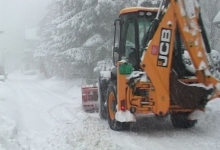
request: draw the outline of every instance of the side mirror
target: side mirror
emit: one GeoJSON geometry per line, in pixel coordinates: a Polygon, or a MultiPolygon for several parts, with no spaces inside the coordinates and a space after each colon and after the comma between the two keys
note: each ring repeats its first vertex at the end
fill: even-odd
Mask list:
{"type": "Polygon", "coordinates": [[[213,20],[213,22],[219,29],[220,27],[220,12],[218,12],[218,13],[213,20]]]}

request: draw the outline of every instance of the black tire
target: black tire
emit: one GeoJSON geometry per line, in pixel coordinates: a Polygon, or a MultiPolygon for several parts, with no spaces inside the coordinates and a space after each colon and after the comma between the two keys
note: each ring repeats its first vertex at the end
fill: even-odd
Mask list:
{"type": "Polygon", "coordinates": [[[98,105],[99,103],[98,110],[100,118],[101,119],[107,119],[107,110],[105,104],[106,97],[105,99],[105,97],[106,93],[104,92],[103,91],[104,88],[102,86],[100,82],[99,80],[98,93],[98,102],[99,100],[98,105]]]}
{"type": "Polygon", "coordinates": [[[99,110],[98,108],[99,115],[101,119],[107,119],[107,111],[104,103],[105,103],[103,99],[102,99],[100,95],[99,104],[99,110]]]}
{"type": "Polygon", "coordinates": [[[190,120],[187,118],[189,114],[190,113],[186,113],[182,112],[183,113],[172,113],[170,117],[171,117],[171,121],[174,127],[177,128],[186,128],[184,129],[194,127],[197,122],[197,120],[190,120]]]}
{"type": "Polygon", "coordinates": [[[116,113],[117,100],[116,91],[116,87],[111,83],[110,83],[107,90],[107,112],[108,122],[109,126],[112,130],[119,131],[129,130],[130,126],[130,123],[128,122],[120,122],[115,119],[115,116],[113,120],[110,116],[109,110],[110,111],[109,109],[110,105],[110,101],[109,97],[111,93],[112,94],[114,95],[114,99],[113,106],[112,106],[114,110],[112,110],[116,113]]]}

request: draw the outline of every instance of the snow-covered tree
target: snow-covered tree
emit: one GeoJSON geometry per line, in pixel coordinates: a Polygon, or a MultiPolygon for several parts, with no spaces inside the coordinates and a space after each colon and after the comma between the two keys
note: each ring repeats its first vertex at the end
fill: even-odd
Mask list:
{"type": "Polygon", "coordinates": [[[77,34],[78,32],[76,24],[73,24],[74,21],[78,22],[77,19],[82,19],[78,16],[81,10],[84,1],[72,0],[53,0],[49,8],[49,12],[42,21],[41,26],[42,26],[40,30],[42,39],[41,43],[38,49],[35,53],[36,58],[40,59],[44,61],[40,61],[44,64],[43,67],[48,76],[53,76],[57,75],[65,78],[70,76],[73,74],[78,74],[79,71],[77,72],[73,69],[75,60],[72,53],[69,53],[70,49],[74,48],[73,44],[74,45],[80,44],[79,39],[77,34]]]}
{"type": "Polygon", "coordinates": [[[214,18],[219,11],[220,9],[220,0],[211,0],[207,1],[203,0],[200,0],[200,4],[202,9],[202,16],[205,22],[205,24],[210,41],[211,48],[214,49],[219,50],[220,52],[220,48],[217,46],[220,46],[220,30],[212,23],[214,18]]]}
{"type": "Polygon", "coordinates": [[[50,3],[52,4],[48,7],[49,11],[41,21],[39,24],[40,24],[39,34],[41,38],[40,44],[34,54],[35,58],[38,62],[40,69],[47,77],[53,76],[54,74],[54,70],[56,67],[56,61],[54,58],[56,51],[55,51],[59,44],[58,44],[53,41],[55,33],[56,33],[56,27],[52,24],[51,23],[53,19],[57,16],[57,12],[58,8],[56,4],[57,3],[50,3]]]}
{"type": "MultiPolygon", "coordinates": [[[[40,31],[41,39],[41,43],[35,53],[35,58],[41,63],[41,68],[48,77],[56,76],[60,76],[64,78],[70,78],[79,76],[86,78],[94,78],[95,74],[101,70],[106,70],[110,69],[112,64],[111,61],[112,57],[111,53],[112,49],[114,28],[113,23],[115,19],[117,19],[120,10],[126,7],[135,6],[143,4],[143,0],[53,0],[48,8],[48,13],[40,24],[41,26],[40,31]],[[95,69],[96,73],[93,73],[95,69]]],[[[151,0],[152,6],[158,5],[158,0],[151,0]]],[[[145,1],[149,2],[149,0],[145,0],[145,1]]]]}

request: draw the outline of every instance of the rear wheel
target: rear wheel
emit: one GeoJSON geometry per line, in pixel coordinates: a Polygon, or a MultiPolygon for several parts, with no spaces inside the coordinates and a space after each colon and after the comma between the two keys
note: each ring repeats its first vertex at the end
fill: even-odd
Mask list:
{"type": "Polygon", "coordinates": [[[194,127],[197,122],[197,120],[190,120],[187,118],[189,114],[189,113],[182,112],[180,113],[172,113],[171,115],[171,119],[172,123],[175,128],[189,128],[194,127]]]}
{"type": "Polygon", "coordinates": [[[98,112],[99,110],[99,115],[101,119],[107,119],[107,112],[105,104],[105,101],[106,97],[105,99],[106,92],[102,91],[105,90],[106,91],[105,87],[102,86],[105,86],[100,84],[106,84],[104,83],[100,83],[100,78],[99,80],[99,84],[98,89],[99,87],[98,91],[98,95],[99,107],[98,112]]]}
{"type": "Polygon", "coordinates": [[[115,119],[115,115],[117,111],[117,102],[116,89],[114,85],[113,84],[109,84],[107,91],[107,110],[108,122],[109,126],[112,130],[119,131],[128,130],[130,127],[130,123],[126,122],[120,122],[115,119]]]}
{"type": "Polygon", "coordinates": [[[103,96],[100,96],[99,103],[99,115],[101,119],[107,119],[107,114],[106,110],[105,103],[101,97],[103,96]]]}

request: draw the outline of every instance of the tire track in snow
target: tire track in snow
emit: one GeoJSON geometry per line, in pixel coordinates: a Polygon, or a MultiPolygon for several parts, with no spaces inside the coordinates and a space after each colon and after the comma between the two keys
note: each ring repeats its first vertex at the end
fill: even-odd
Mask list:
{"type": "MultiPolygon", "coordinates": [[[[91,117],[90,114],[84,113],[81,107],[81,103],[80,99],[75,99],[75,103],[66,102],[60,103],[54,106],[51,106],[48,112],[54,120],[58,123],[56,128],[53,128],[53,131],[48,135],[45,138],[46,143],[37,143],[40,141],[32,142],[31,149],[57,149],[61,150],[66,148],[60,148],[63,146],[68,145],[72,148],[77,149],[106,149],[115,150],[119,146],[111,146],[111,138],[107,138],[102,139],[102,134],[104,138],[105,137],[110,137],[108,131],[104,132],[100,132],[100,121],[98,117],[91,117]],[[96,136],[95,141],[93,135],[97,135],[96,136]],[[58,140],[62,137],[63,140],[58,140]],[[82,143],[80,141],[83,139],[82,143]]],[[[41,89],[44,93],[53,95],[58,98],[63,98],[63,97],[45,89],[41,89]]],[[[34,99],[36,99],[35,95],[30,95],[28,88],[25,93],[34,99]]],[[[101,127],[109,130],[106,125],[101,127]]]]}
{"type": "MultiPolygon", "coordinates": [[[[51,117],[50,111],[56,109],[59,107],[64,106],[64,104],[65,102],[68,106],[71,100],[71,99],[62,95],[57,94],[47,89],[40,85],[36,82],[33,81],[32,84],[23,85],[23,84],[19,82],[19,86],[20,86],[16,91],[20,90],[19,94],[22,95],[19,97],[26,99],[26,100],[29,99],[29,101],[25,103],[29,103],[33,106],[34,105],[39,108],[38,110],[40,111],[42,115],[45,119],[46,120],[49,118],[44,116],[48,114],[44,114],[47,112],[50,117],[51,117]],[[25,96],[26,98],[23,97],[25,96]],[[31,85],[33,86],[30,86],[31,85]]],[[[67,114],[63,114],[63,118],[64,117],[68,116],[68,112],[67,114]]],[[[61,112],[65,110],[66,109],[62,109],[58,108],[61,110],[61,112]]],[[[60,122],[63,120],[61,116],[59,119],[61,119],[60,122]]],[[[54,120],[54,117],[50,118],[54,120]]]]}
{"type": "Polygon", "coordinates": [[[110,131],[106,123],[101,120],[96,116],[99,114],[88,114],[84,112],[83,111],[80,107],[76,107],[73,105],[68,105],[67,103],[63,103],[63,104],[57,106],[50,111],[54,118],[55,117],[57,121],[58,119],[59,125],[57,127],[46,140],[47,142],[47,146],[45,145],[41,146],[43,147],[38,147],[39,150],[46,148],[47,149],[59,150],[60,146],[63,145],[68,145],[72,148],[69,149],[80,150],[84,149],[87,150],[95,150],[93,149],[102,150],[114,150],[121,149],[123,148],[114,143],[112,143],[113,139],[111,139],[110,131]],[[56,113],[61,112],[58,110],[63,110],[61,109],[65,109],[64,112],[69,112],[73,119],[67,118],[71,120],[69,120],[63,119],[64,122],[60,121],[60,118],[56,118],[56,113]],[[62,138],[63,140],[59,142],[63,143],[64,144],[57,143],[58,138],[59,139],[62,138]]]}
{"type": "Polygon", "coordinates": [[[14,85],[9,85],[14,89],[15,93],[14,100],[18,107],[20,116],[19,118],[20,120],[18,121],[21,126],[27,130],[35,132],[37,131],[41,132],[46,131],[50,128],[48,123],[47,120],[48,117],[46,116],[45,115],[43,107],[40,107],[44,104],[41,105],[42,100],[39,93],[35,93],[35,90],[37,90],[33,84],[32,85],[32,90],[28,90],[27,83],[19,81],[10,83],[14,85]]]}
{"type": "MultiPolygon", "coordinates": [[[[77,116],[77,113],[75,113],[69,108],[71,104],[72,105],[74,104],[64,102],[64,103],[59,104],[55,106],[48,110],[48,112],[53,119],[57,121],[56,122],[64,124],[73,124],[74,122],[74,118],[78,117],[77,116]]],[[[77,107],[72,108],[75,109],[77,109],[77,107]]]]}

